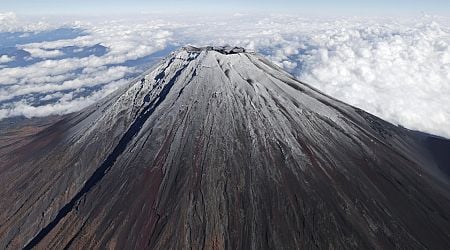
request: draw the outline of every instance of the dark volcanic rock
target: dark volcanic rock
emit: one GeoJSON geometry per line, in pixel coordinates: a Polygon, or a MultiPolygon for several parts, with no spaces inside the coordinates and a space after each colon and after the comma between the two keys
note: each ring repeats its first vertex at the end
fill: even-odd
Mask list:
{"type": "Polygon", "coordinates": [[[182,248],[231,249],[321,249],[325,248],[344,249],[389,248],[414,249],[448,249],[450,245],[450,194],[449,177],[443,173],[443,158],[436,162],[424,146],[424,141],[403,128],[394,126],[360,110],[335,100],[298,81],[260,56],[238,48],[224,47],[190,48],[178,50],[124,89],[116,92],[100,103],[14,140],[8,137],[13,143],[3,143],[0,152],[0,249],[61,248],[81,249],[104,248],[129,249],[178,249],[182,248]]]}
{"type": "Polygon", "coordinates": [[[211,51],[215,51],[226,55],[233,54],[237,54],[246,52],[246,50],[245,49],[241,47],[225,46],[211,46],[201,47],[187,46],[183,48],[183,49],[188,52],[192,52],[211,51]]]}

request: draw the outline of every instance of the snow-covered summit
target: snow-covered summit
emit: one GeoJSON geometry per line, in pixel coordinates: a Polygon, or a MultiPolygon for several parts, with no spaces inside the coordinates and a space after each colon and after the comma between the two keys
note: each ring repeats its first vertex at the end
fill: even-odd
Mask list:
{"type": "Polygon", "coordinates": [[[247,50],[241,47],[231,46],[227,45],[223,46],[213,46],[197,47],[189,45],[188,45],[184,47],[183,46],[183,50],[191,52],[210,51],[215,51],[224,54],[232,54],[245,53],[246,51],[247,50]]]}

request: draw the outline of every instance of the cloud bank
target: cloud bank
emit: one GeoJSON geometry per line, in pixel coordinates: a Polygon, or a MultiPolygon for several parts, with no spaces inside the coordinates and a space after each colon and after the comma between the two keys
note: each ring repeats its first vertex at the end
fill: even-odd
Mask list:
{"type": "Polygon", "coordinates": [[[439,17],[423,17],[419,19],[331,18],[306,18],[290,15],[261,16],[241,14],[230,17],[210,17],[143,15],[115,20],[79,21],[57,25],[53,23],[35,22],[40,25],[23,24],[13,13],[0,15],[0,20],[11,20],[0,25],[0,36],[6,32],[20,32],[28,37],[43,31],[61,28],[77,31],[75,37],[58,35],[58,39],[38,40],[16,45],[15,50],[0,48],[0,118],[23,115],[28,117],[67,113],[79,110],[97,101],[127,82],[129,78],[137,75],[158,58],[167,54],[176,47],[188,44],[204,45],[227,44],[242,46],[259,52],[303,81],[338,99],[363,109],[393,123],[409,128],[444,136],[450,138],[450,56],[450,19],[439,17]],[[20,59],[23,65],[10,66],[20,59]]]}
{"type": "Polygon", "coordinates": [[[359,107],[389,121],[414,129],[450,137],[450,45],[450,34],[447,29],[434,22],[426,24],[418,24],[413,27],[404,28],[376,25],[351,29],[333,30],[326,33],[313,35],[305,46],[312,49],[296,58],[305,67],[294,72],[298,77],[327,93],[355,106],[359,107]]]}

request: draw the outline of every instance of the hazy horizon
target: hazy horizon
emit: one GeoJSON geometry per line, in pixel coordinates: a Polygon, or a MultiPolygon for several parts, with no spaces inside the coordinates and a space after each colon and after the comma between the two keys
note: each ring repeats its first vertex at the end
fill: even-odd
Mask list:
{"type": "Polygon", "coordinates": [[[147,12],[207,12],[222,12],[226,13],[235,12],[266,12],[289,13],[313,15],[324,15],[391,16],[412,16],[424,13],[432,15],[446,15],[450,14],[450,3],[444,0],[414,1],[401,0],[399,1],[389,1],[385,0],[377,1],[360,1],[352,0],[336,1],[328,0],[308,1],[282,0],[276,1],[272,0],[218,1],[193,1],[181,0],[153,1],[136,0],[122,1],[115,0],[111,1],[101,0],[93,1],[81,0],[77,1],[69,0],[38,0],[34,1],[10,0],[1,0],[0,12],[14,12],[19,14],[36,15],[106,15],[129,14],[147,12]]]}

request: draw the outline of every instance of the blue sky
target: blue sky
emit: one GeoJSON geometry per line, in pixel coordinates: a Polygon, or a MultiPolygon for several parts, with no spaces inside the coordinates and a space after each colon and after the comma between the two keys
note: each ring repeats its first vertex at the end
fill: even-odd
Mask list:
{"type": "Polygon", "coordinates": [[[339,1],[329,0],[317,0],[313,1],[299,0],[243,0],[239,1],[235,0],[220,1],[192,0],[166,0],[162,1],[146,0],[73,0],[0,0],[0,11],[12,11],[21,14],[31,14],[35,15],[46,14],[111,14],[125,13],[175,10],[180,11],[224,11],[228,12],[243,11],[289,12],[301,13],[318,15],[322,14],[327,15],[332,14],[341,15],[416,15],[423,12],[433,14],[450,15],[450,1],[446,0],[381,0],[375,1],[359,0],[343,0],[339,1]]]}

